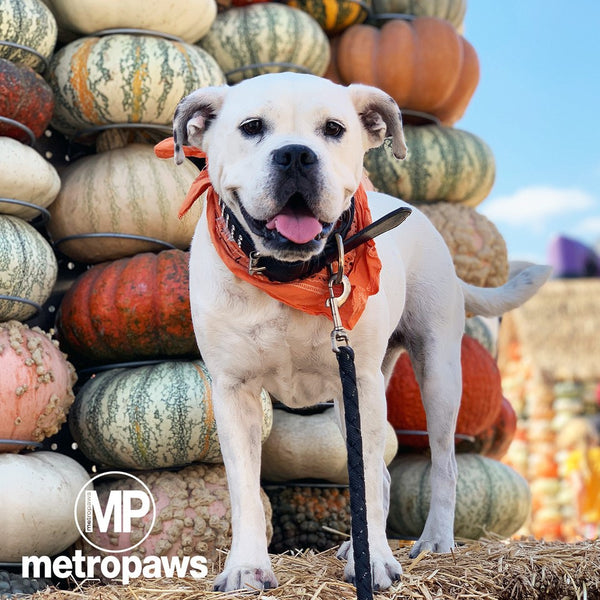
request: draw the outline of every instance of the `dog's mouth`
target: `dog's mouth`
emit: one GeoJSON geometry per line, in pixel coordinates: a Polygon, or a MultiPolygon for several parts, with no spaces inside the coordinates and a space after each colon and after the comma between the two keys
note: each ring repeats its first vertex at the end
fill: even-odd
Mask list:
{"type": "Polygon", "coordinates": [[[242,213],[249,226],[254,233],[263,237],[266,241],[285,246],[290,244],[307,247],[328,237],[332,230],[335,223],[320,221],[307,205],[304,197],[300,192],[292,194],[282,210],[267,220],[256,220],[248,214],[241,203],[239,205],[242,213]]]}

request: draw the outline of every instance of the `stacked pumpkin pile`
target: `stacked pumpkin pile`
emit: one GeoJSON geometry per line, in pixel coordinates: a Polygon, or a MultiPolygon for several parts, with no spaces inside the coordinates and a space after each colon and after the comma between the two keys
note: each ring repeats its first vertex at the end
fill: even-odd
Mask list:
{"type": "MultiPolygon", "coordinates": [[[[477,84],[478,66],[475,51],[458,32],[465,8],[464,0],[417,4],[402,0],[378,11],[406,13],[427,10],[413,19],[374,20],[375,25],[363,25],[370,5],[344,0],[289,0],[295,8],[281,3],[223,2],[218,10],[214,0],[192,0],[173,13],[166,4],[124,0],[114,11],[91,0],[46,0],[57,19],[64,45],[53,55],[46,76],[56,99],[52,127],[71,143],[95,143],[84,157],[61,166],[62,187],[50,209],[48,231],[60,256],[90,267],[65,294],[56,322],[61,343],[79,367],[96,375],[80,388],[70,419],[71,432],[89,459],[101,466],[153,470],[148,480],[162,496],[174,497],[210,476],[220,481],[216,512],[228,520],[228,510],[222,502],[223,475],[221,466],[186,467],[177,474],[156,473],[156,469],[179,468],[196,461],[208,463],[220,460],[210,402],[209,375],[195,353],[187,293],[186,251],[202,206],[200,201],[180,222],[175,214],[198,169],[190,162],[176,169],[170,161],[155,160],[151,144],[167,134],[178,99],[200,86],[234,82],[269,71],[301,70],[348,83],[355,81],[377,85],[394,96],[405,112],[409,158],[399,164],[385,147],[368,154],[365,164],[377,188],[419,205],[432,218],[450,245],[459,276],[478,285],[498,285],[507,278],[506,249],[496,229],[473,208],[487,196],[494,178],[494,159],[487,145],[474,135],[452,127],[464,111],[477,84]],[[114,362],[152,361],[141,367],[109,368],[114,362]],[[163,486],[160,476],[178,480],[163,486]],[[153,31],[112,31],[124,27],[153,31]]],[[[345,482],[343,444],[338,432],[336,452],[327,446],[333,438],[330,410],[310,416],[276,412],[274,429],[264,453],[264,480],[321,479],[340,486],[345,482]],[[321,419],[329,429],[317,440],[308,436],[320,430],[311,419],[321,419]],[[321,470],[310,451],[333,459],[321,470]],[[287,450],[294,436],[306,438],[293,453],[287,450]],[[299,467],[278,471],[282,459],[299,467]]],[[[463,433],[476,436],[479,450],[497,435],[506,443],[510,427],[501,425],[504,404],[485,349],[467,341],[467,362],[483,361],[486,390],[470,392],[477,400],[497,403],[474,428],[470,414],[463,433]]],[[[519,511],[527,503],[521,482],[496,461],[470,454],[466,460],[502,488],[500,501],[513,492],[519,499],[519,511]]],[[[311,490],[313,500],[273,500],[279,506],[296,501],[320,519],[326,514],[333,529],[342,528],[345,505],[337,492],[324,502],[336,507],[322,509],[324,492],[311,490]]],[[[224,538],[227,527],[214,532],[215,545],[201,550],[207,557],[224,538]]],[[[266,438],[270,429],[270,399],[263,393],[266,438]]],[[[476,321],[482,342],[492,338],[487,324],[476,321]]],[[[424,425],[395,423],[397,429],[424,429],[424,425]]],[[[396,440],[390,433],[388,461],[395,453],[396,440]]],[[[485,494],[499,492],[495,489],[476,493],[482,511],[485,494]]],[[[417,465],[422,457],[404,456],[398,459],[417,465]]],[[[392,526],[399,534],[412,534],[401,525],[392,526]]],[[[39,4],[39,0],[10,0],[14,3],[39,4]]],[[[391,391],[388,401],[406,403],[391,391]]],[[[487,450],[498,458],[501,444],[487,450]]],[[[300,537],[299,545],[321,541],[300,537]]],[[[397,502],[402,508],[408,501],[399,495],[397,502]]],[[[428,493],[414,485],[420,498],[428,493]]],[[[491,528],[490,520],[477,524],[491,528]]],[[[176,543],[168,552],[180,552],[176,543]]]]}
{"type": "MultiPolygon", "coordinates": [[[[375,188],[418,206],[432,221],[449,245],[458,275],[467,282],[482,286],[497,286],[507,281],[508,267],[505,242],[493,224],[475,210],[491,190],[495,174],[494,156],[486,143],[474,134],[452,127],[463,115],[479,80],[479,65],[475,50],[460,33],[466,9],[466,1],[413,2],[409,0],[374,0],[370,24],[353,24],[331,39],[331,61],[327,75],[336,82],[373,84],[389,93],[402,108],[409,154],[403,162],[394,159],[390,143],[367,153],[364,164],[375,188]]],[[[515,434],[516,415],[509,401],[503,397],[499,372],[495,362],[497,322],[470,318],[462,347],[463,397],[458,422],[458,438],[468,438],[457,445],[459,476],[455,532],[458,537],[477,538],[487,531],[510,536],[523,524],[529,512],[530,496],[526,481],[512,469],[500,462],[515,434]]],[[[401,451],[391,466],[392,488],[389,527],[392,536],[418,536],[423,528],[430,493],[428,482],[429,459],[418,454],[427,448],[426,421],[418,388],[407,355],[401,356],[388,389],[388,418],[398,432],[401,451]]]]}
{"type": "MultiPolygon", "coordinates": [[[[16,453],[31,449],[59,430],[74,399],[73,388],[76,378],[74,369],[47,332],[28,325],[49,297],[57,278],[57,261],[50,245],[37,228],[47,215],[45,208],[55,199],[60,187],[60,180],[55,168],[31,147],[43,133],[52,115],[53,92],[37,71],[42,71],[56,41],[56,23],[50,11],[36,0],[4,1],[0,24],[0,63],[0,406],[0,527],[3,537],[0,547],[0,562],[20,562],[23,555],[53,555],[66,549],[79,535],[73,519],[73,508],[76,495],[89,478],[85,470],[73,459],[55,452],[16,453]]],[[[22,588],[14,578],[7,578],[2,591],[16,591],[22,588]]]]}

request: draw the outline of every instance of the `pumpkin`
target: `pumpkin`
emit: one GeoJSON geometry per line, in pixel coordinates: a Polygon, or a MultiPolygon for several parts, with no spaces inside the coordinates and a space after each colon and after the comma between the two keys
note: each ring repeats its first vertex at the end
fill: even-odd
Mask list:
{"type": "MultiPolygon", "coordinates": [[[[273,416],[273,425],[270,435],[263,446],[261,472],[263,480],[276,482],[305,479],[320,479],[335,483],[348,484],[347,454],[346,445],[338,424],[335,412],[332,408],[313,414],[296,414],[283,410],[275,410],[273,416]]],[[[386,433],[386,444],[384,458],[386,465],[390,463],[397,451],[397,441],[392,428],[388,426],[386,433]]]]}
{"type": "MultiPolygon", "coordinates": [[[[461,404],[457,420],[456,433],[466,435],[475,436],[492,425],[500,412],[503,397],[502,393],[500,372],[493,357],[475,339],[463,335],[461,347],[462,389],[461,404]]],[[[421,398],[421,394],[407,353],[403,353],[397,361],[386,392],[388,408],[388,419],[396,430],[427,431],[426,417],[421,398]]],[[[426,436],[404,434],[398,433],[400,445],[415,447],[427,447],[428,443],[426,436]]]]}
{"type": "MultiPolygon", "coordinates": [[[[3,538],[0,548],[0,562],[21,562],[23,556],[54,556],[64,551],[79,538],[79,533],[73,516],[76,496],[89,479],[85,470],[71,458],[54,452],[36,452],[29,454],[0,454],[0,528],[3,538]]],[[[83,502],[80,516],[83,520],[83,502]]]]}
{"type": "Polygon", "coordinates": [[[170,125],[176,106],[181,98],[200,87],[224,83],[224,77],[215,60],[199,47],[148,35],[113,34],[102,37],[79,38],[63,47],[54,55],[50,64],[48,80],[55,94],[56,104],[52,124],[58,130],[68,136],[91,127],[115,123],[147,123],[170,125]]]}
{"type": "Polygon", "coordinates": [[[477,453],[498,460],[502,459],[506,454],[516,433],[517,421],[517,415],[509,400],[503,398],[498,416],[491,426],[477,435],[473,441],[462,441],[457,444],[456,448],[457,452],[464,452],[477,453]]]}
{"type": "Polygon", "coordinates": [[[321,552],[338,545],[345,540],[344,534],[350,535],[350,504],[349,489],[336,487],[296,486],[291,487],[265,486],[264,489],[270,500],[272,511],[273,534],[269,549],[270,553],[281,553],[309,548],[321,552]],[[339,531],[341,535],[335,533],[331,530],[339,531]]]}
{"type": "Polygon", "coordinates": [[[355,0],[288,0],[287,5],[298,8],[306,12],[316,20],[324,31],[329,35],[334,35],[339,33],[354,24],[364,22],[368,15],[367,9],[370,7],[370,0],[368,0],[362,4],[355,0]]]}
{"type": "MultiPolygon", "coordinates": [[[[79,390],[69,416],[69,424],[73,437],[84,454],[92,461],[112,467],[134,469],[154,469],[186,465],[194,461],[222,462],[212,404],[210,376],[202,361],[166,361],[161,363],[133,368],[111,369],[97,374],[79,390]]],[[[268,436],[272,423],[272,409],[269,395],[263,391],[260,398],[263,408],[262,440],[268,436]]]]}
{"type": "MultiPolygon", "coordinates": [[[[51,119],[54,106],[54,98],[51,88],[42,77],[29,67],[15,64],[8,60],[0,58],[0,115],[18,122],[30,129],[36,138],[42,135],[51,119]]],[[[0,121],[0,136],[12,137],[24,142],[31,142],[29,135],[22,129],[14,125],[0,121]]]]}
{"type": "MultiPolygon", "coordinates": [[[[49,8],[39,0],[3,0],[0,15],[0,39],[30,48],[46,59],[50,58],[57,40],[57,26],[55,18],[49,8]]],[[[14,63],[36,69],[43,67],[43,62],[40,58],[30,51],[6,45],[0,44],[0,58],[6,59],[14,63]]]]}
{"type": "MultiPolygon", "coordinates": [[[[49,297],[57,278],[58,267],[56,258],[50,244],[28,223],[16,217],[0,215],[0,295],[12,296],[42,305],[49,297]]],[[[37,308],[25,302],[0,298],[0,321],[16,320],[23,321],[33,316],[37,308]]]]}
{"type": "MultiPolygon", "coordinates": [[[[217,560],[221,552],[231,545],[231,507],[225,470],[222,465],[193,465],[177,472],[161,471],[139,474],[139,478],[150,490],[156,503],[157,517],[152,533],[139,547],[119,555],[137,556],[141,561],[147,556],[203,556],[210,562],[217,560]]],[[[118,552],[136,543],[147,533],[153,515],[151,510],[147,516],[132,518],[132,531],[128,533],[100,533],[97,528],[86,536],[100,548],[115,548],[110,552],[118,552]]],[[[128,478],[108,483],[99,483],[96,487],[101,507],[104,511],[110,490],[143,490],[142,486],[128,478]]],[[[267,540],[271,539],[272,533],[270,503],[265,493],[261,490],[261,497],[265,511],[267,540]]],[[[78,545],[86,555],[105,554],[81,539],[78,545]]]]}
{"type": "Polygon", "coordinates": [[[206,34],[216,15],[217,9],[215,0],[190,0],[177,4],[176,11],[173,5],[160,0],[146,0],[142,4],[137,0],[106,0],[100,5],[94,0],[79,0],[75,2],[68,0],[52,0],[52,8],[61,27],[79,34],[89,34],[106,29],[121,28],[133,28],[151,30],[168,34],[182,38],[185,42],[193,43],[206,34]]]}
{"type": "Polygon", "coordinates": [[[180,221],[177,217],[178,209],[199,170],[189,161],[178,167],[171,161],[157,159],[151,145],[133,144],[126,147],[79,159],[63,170],[61,191],[49,209],[51,214],[48,231],[62,253],[76,261],[92,263],[129,256],[137,253],[157,249],[157,244],[138,240],[101,237],[58,242],[64,237],[80,234],[109,232],[144,236],[158,239],[182,249],[188,249],[203,203],[198,201],[180,221]]]}
{"type": "Polygon", "coordinates": [[[498,340],[500,321],[499,317],[489,317],[473,316],[465,320],[465,334],[475,339],[495,358],[497,358],[498,348],[498,340]]]}
{"type": "MultiPolygon", "coordinates": [[[[2,158],[2,169],[0,173],[0,197],[23,201],[42,207],[46,207],[54,201],[60,189],[60,178],[54,167],[35,150],[9,137],[0,137],[0,154],[2,158]]],[[[38,210],[15,204],[0,202],[0,213],[9,214],[25,219],[32,219],[40,214],[38,210]]]]}
{"type": "Polygon", "coordinates": [[[451,125],[461,118],[477,86],[479,78],[479,63],[475,49],[446,21],[432,17],[417,17],[412,21],[394,20],[386,22],[380,29],[372,25],[362,24],[351,26],[341,34],[336,54],[337,68],[344,83],[361,83],[376,86],[391,95],[401,108],[428,113],[436,117],[445,125],[451,125]]]}
{"type": "Polygon", "coordinates": [[[509,268],[506,244],[501,234],[491,221],[471,207],[443,202],[432,204],[426,204],[419,206],[443,237],[450,251],[458,277],[471,284],[484,287],[496,287],[505,283],[508,278],[509,268]]]}
{"type": "Polygon", "coordinates": [[[62,300],[56,320],[57,335],[67,350],[79,359],[89,359],[102,362],[133,360],[144,358],[169,357],[198,354],[192,323],[189,299],[189,254],[179,250],[167,250],[156,254],[146,253],[97,265],[84,272],[68,290],[62,300]]]}
{"type": "MultiPolygon", "coordinates": [[[[66,355],[59,350],[57,342],[52,340],[51,336],[36,327],[31,329],[17,321],[0,323],[0,369],[2,373],[0,380],[0,396],[2,400],[2,407],[0,411],[0,438],[38,442],[58,432],[74,399],[72,388],[77,378],[73,367],[66,359],[66,355]]],[[[23,445],[0,444],[0,452],[21,450],[23,445]]]]}
{"type": "Polygon", "coordinates": [[[404,129],[408,151],[406,159],[402,161],[395,159],[389,141],[365,154],[364,164],[374,185],[379,191],[401,198],[410,203],[416,204],[442,201],[475,207],[487,197],[493,185],[495,177],[495,160],[490,147],[478,137],[468,132],[457,129],[435,125],[414,126],[406,125],[404,129]]]}
{"type": "Polygon", "coordinates": [[[329,60],[329,45],[326,35],[315,20],[303,11],[283,5],[269,2],[233,8],[218,15],[207,35],[200,40],[199,45],[212,55],[223,70],[230,84],[265,73],[288,71],[302,71],[322,75],[327,68],[329,60]],[[285,63],[282,65],[273,65],[269,63],[285,63]]]}
{"type": "MultiPolygon", "coordinates": [[[[531,494],[526,480],[510,467],[498,461],[475,454],[460,454],[456,456],[458,471],[454,532],[457,538],[478,539],[491,533],[504,537],[512,535],[523,525],[529,514],[531,506],[531,494]]],[[[430,476],[431,465],[428,457],[420,455],[399,455],[390,466],[391,484],[388,530],[392,537],[417,537],[421,535],[429,509],[431,493],[430,476]]]]}
{"type": "Polygon", "coordinates": [[[425,16],[436,17],[447,20],[459,31],[462,27],[467,7],[467,0],[374,0],[373,9],[375,18],[379,14],[405,14],[419,16],[425,16]]]}

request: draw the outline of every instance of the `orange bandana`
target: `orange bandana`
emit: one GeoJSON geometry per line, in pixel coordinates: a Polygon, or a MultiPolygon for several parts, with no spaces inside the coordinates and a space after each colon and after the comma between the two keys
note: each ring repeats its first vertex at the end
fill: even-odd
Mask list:
{"type": "MultiPolygon", "coordinates": [[[[220,211],[219,198],[212,186],[206,166],[193,183],[188,192],[179,212],[180,219],[200,195],[207,191],[206,202],[207,220],[211,239],[219,256],[234,275],[261,289],[278,301],[309,314],[325,316],[332,320],[331,311],[327,306],[329,274],[326,268],[304,279],[288,282],[271,281],[265,276],[259,273],[252,274],[248,273],[249,258],[232,239],[220,211]]],[[[340,308],[340,314],[344,328],[352,329],[364,311],[369,296],[378,293],[381,263],[377,254],[374,240],[370,239],[345,255],[345,273],[350,280],[351,292],[347,300],[340,308]]],[[[361,230],[372,222],[365,191],[362,183],[354,194],[355,208],[354,218],[348,236],[352,235],[361,230]]],[[[172,158],[174,154],[173,138],[168,138],[155,146],[155,154],[160,158],[172,158]]],[[[193,147],[183,146],[184,155],[207,158],[203,152],[193,147]]]]}

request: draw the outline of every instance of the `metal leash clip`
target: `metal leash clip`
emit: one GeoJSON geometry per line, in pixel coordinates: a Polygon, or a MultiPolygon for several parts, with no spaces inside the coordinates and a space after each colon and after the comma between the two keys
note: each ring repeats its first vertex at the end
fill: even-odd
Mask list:
{"type": "Polygon", "coordinates": [[[331,339],[332,351],[337,354],[342,344],[349,346],[349,339],[347,333],[342,324],[339,309],[349,297],[351,290],[351,285],[349,279],[344,273],[344,250],[342,238],[340,234],[336,234],[336,241],[338,249],[338,270],[334,273],[330,265],[329,269],[331,274],[328,284],[329,297],[325,304],[330,308],[334,327],[331,333],[331,339]],[[337,284],[342,286],[342,291],[340,295],[336,297],[334,288],[337,284]]]}

